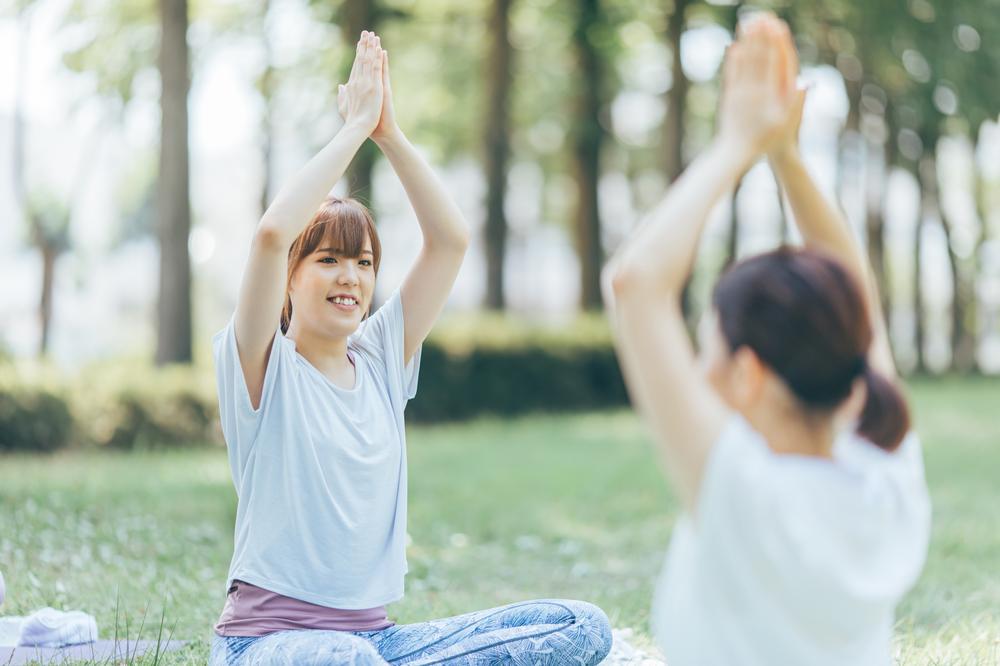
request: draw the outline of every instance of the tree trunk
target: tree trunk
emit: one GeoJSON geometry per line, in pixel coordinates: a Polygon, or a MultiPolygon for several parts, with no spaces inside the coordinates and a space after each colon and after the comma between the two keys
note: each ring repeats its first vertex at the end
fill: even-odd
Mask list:
{"type": "Polygon", "coordinates": [[[159,61],[161,80],[161,137],[157,202],[157,221],[161,256],[158,304],[157,341],[155,360],[158,365],[174,362],[189,363],[192,359],[191,277],[188,250],[190,223],[188,120],[187,106],[189,86],[188,47],[186,38],[188,19],[186,0],[160,0],[161,24],[162,28],[159,61]]]}
{"type": "MultiPolygon", "coordinates": [[[[737,260],[739,240],[739,221],[738,198],[742,185],[742,176],[735,184],[731,197],[729,226],[726,244],[726,252],[722,270],[726,269],[737,260]]],[[[739,0],[732,9],[730,31],[735,35],[739,24],[740,12],[744,4],[743,0],[739,0]]]]}
{"type": "Polygon", "coordinates": [[[939,206],[937,188],[937,177],[934,156],[930,155],[921,159],[917,167],[921,193],[920,219],[916,229],[914,243],[914,296],[916,368],[917,372],[924,373],[927,369],[924,352],[925,348],[925,316],[922,283],[923,272],[921,258],[923,250],[923,223],[927,218],[939,215],[939,206]]]}
{"type": "MultiPolygon", "coordinates": [[[[379,16],[375,0],[346,0],[342,6],[341,23],[342,31],[349,55],[343,73],[343,78],[345,82],[351,68],[355,51],[353,47],[358,40],[363,30],[376,31],[379,16]]],[[[378,148],[371,141],[366,141],[358,151],[347,172],[350,195],[371,208],[373,201],[372,176],[378,148]]]]}
{"type": "Polygon", "coordinates": [[[689,87],[689,82],[683,70],[681,58],[681,40],[686,24],[685,12],[691,0],[673,0],[673,10],[668,21],[667,32],[672,55],[672,84],[666,95],[667,114],[664,125],[663,142],[664,167],[669,183],[675,181],[685,167],[683,152],[684,123],[686,110],[686,100],[689,87]]]}
{"type": "Polygon", "coordinates": [[[966,273],[960,260],[954,250],[951,226],[943,207],[940,212],[939,219],[945,234],[948,251],[949,267],[953,283],[953,295],[951,315],[952,332],[951,330],[952,369],[966,374],[975,368],[976,337],[975,330],[975,299],[974,286],[966,277],[966,273]]]}
{"type": "Polygon", "coordinates": [[[600,120],[601,102],[602,62],[595,46],[590,40],[590,33],[601,25],[602,18],[599,0],[578,0],[577,22],[573,34],[573,42],[577,59],[577,71],[580,83],[573,132],[573,146],[574,172],[577,188],[577,206],[575,214],[576,243],[581,266],[581,308],[588,310],[601,309],[600,271],[603,260],[598,197],[601,146],[605,135],[600,120]]]}
{"type": "Polygon", "coordinates": [[[42,281],[39,313],[41,331],[38,355],[42,357],[46,356],[49,350],[53,305],[54,266],[59,253],[58,249],[53,246],[43,242],[40,246],[43,263],[42,281]]]}
{"type": "Polygon", "coordinates": [[[501,310],[505,307],[504,288],[504,265],[507,224],[504,208],[509,151],[509,103],[511,83],[511,60],[512,50],[509,38],[509,17],[512,0],[493,0],[489,31],[492,37],[487,73],[488,103],[484,121],[487,191],[485,237],[487,270],[486,307],[495,310],[501,310]]]}

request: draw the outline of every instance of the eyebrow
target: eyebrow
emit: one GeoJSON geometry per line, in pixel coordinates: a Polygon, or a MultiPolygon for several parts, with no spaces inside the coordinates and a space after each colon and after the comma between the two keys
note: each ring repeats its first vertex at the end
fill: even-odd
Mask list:
{"type": "MultiPolygon", "coordinates": [[[[316,250],[317,253],[322,252],[333,254],[343,254],[343,249],[328,247],[330,248],[321,248],[316,250]]],[[[362,250],[360,254],[363,255],[367,254],[373,256],[373,252],[366,250],[362,250]]]]}

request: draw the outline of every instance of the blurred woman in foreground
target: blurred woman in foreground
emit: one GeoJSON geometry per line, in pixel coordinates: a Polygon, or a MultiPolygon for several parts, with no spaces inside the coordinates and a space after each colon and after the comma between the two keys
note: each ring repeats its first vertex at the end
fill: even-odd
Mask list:
{"type": "Polygon", "coordinates": [[[605,271],[620,357],[632,399],[650,425],[669,478],[683,502],[684,514],[676,526],[656,596],[653,624],[670,666],[773,666],[777,664],[889,666],[895,606],[916,580],[924,564],[929,535],[930,510],[920,449],[897,378],[870,267],[842,216],[822,195],[803,166],[796,144],[804,93],[796,88],[798,63],[787,25],[768,15],[753,21],[727,53],[717,136],[674,185],[643,226],[625,244],[605,271]],[[806,247],[782,248],[735,264],[715,285],[711,311],[700,326],[700,358],[695,359],[679,303],[708,214],[755,161],[766,154],[789,199],[806,247]]]}

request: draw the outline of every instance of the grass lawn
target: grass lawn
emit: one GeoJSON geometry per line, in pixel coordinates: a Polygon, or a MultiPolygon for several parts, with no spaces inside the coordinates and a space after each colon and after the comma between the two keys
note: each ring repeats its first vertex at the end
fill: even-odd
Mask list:
{"type": "MultiPolygon", "coordinates": [[[[641,427],[631,413],[620,411],[566,416],[538,416],[515,420],[481,420],[470,424],[413,428],[409,432],[410,470],[410,565],[406,598],[389,609],[398,622],[416,621],[534,597],[572,597],[593,601],[605,609],[616,627],[632,627],[646,641],[651,590],[677,509],[663,481],[641,427]]],[[[45,605],[83,609],[95,615],[104,637],[113,635],[116,613],[127,618],[132,638],[145,615],[143,638],[153,638],[162,613],[175,638],[191,639],[194,644],[167,663],[205,664],[210,629],[224,601],[224,580],[231,552],[235,499],[223,450],[214,448],[134,454],[70,452],[50,457],[0,457],[0,568],[7,578],[9,597],[2,614],[25,614],[45,605]]],[[[912,391],[934,502],[935,526],[929,561],[921,581],[898,610],[899,664],[1000,664],[1000,380],[948,379],[914,384],[912,391]]]]}

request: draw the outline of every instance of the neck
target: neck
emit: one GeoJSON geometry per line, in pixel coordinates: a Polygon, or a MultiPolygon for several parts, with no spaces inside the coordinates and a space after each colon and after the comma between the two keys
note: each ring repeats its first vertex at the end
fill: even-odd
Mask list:
{"type": "Polygon", "coordinates": [[[764,437],[772,451],[781,454],[794,454],[828,458],[832,457],[834,437],[834,425],[830,419],[812,419],[799,413],[791,413],[791,410],[783,410],[780,414],[760,414],[748,419],[755,430],[764,437]]]}
{"type": "Polygon", "coordinates": [[[334,371],[351,364],[347,356],[347,337],[339,337],[326,335],[297,325],[293,318],[285,335],[295,343],[297,351],[321,372],[334,371]]]}

